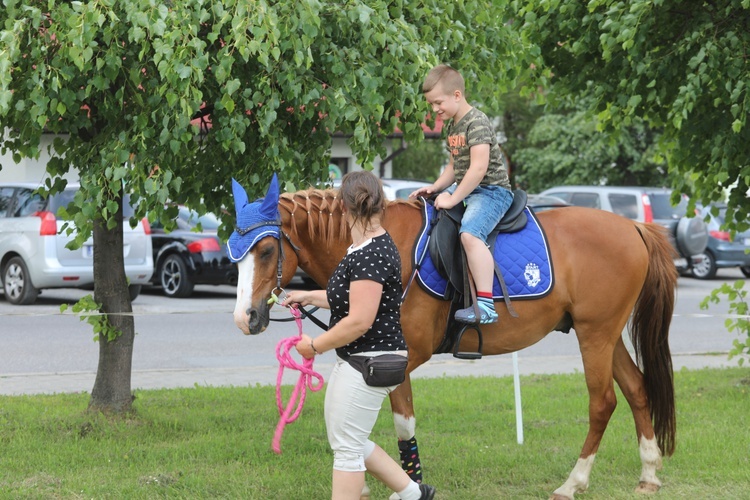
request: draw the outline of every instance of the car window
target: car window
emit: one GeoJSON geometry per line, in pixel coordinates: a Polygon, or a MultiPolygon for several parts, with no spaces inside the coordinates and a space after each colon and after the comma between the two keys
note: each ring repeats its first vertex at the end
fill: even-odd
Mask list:
{"type": "Polygon", "coordinates": [[[687,199],[683,196],[678,205],[673,207],[670,200],[671,194],[667,192],[663,193],[649,193],[649,197],[654,219],[679,219],[687,215],[687,199]]]}
{"type": "Polygon", "coordinates": [[[0,190],[0,217],[7,217],[9,214],[10,206],[12,199],[14,188],[10,187],[2,187],[0,190]]]}
{"type": "Polygon", "coordinates": [[[16,203],[14,213],[14,217],[23,217],[30,216],[39,211],[44,209],[45,201],[42,196],[29,189],[19,189],[16,196],[16,203]]]}
{"type": "Polygon", "coordinates": [[[614,213],[634,220],[638,218],[637,200],[637,196],[633,194],[620,194],[612,193],[607,196],[614,213]]]}
{"type": "Polygon", "coordinates": [[[417,186],[411,186],[413,187],[403,188],[395,190],[395,199],[408,199],[409,195],[419,187],[417,186]]]}
{"type": "Polygon", "coordinates": [[[50,201],[49,210],[56,215],[58,215],[58,210],[61,208],[66,207],[73,201],[76,191],[75,189],[67,189],[62,192],[53,195],[50,201]]]}
{"type": "Polygon", "coordinates": [[[570,203],[571,197],[571,193],[567,192],[552,192],[547,195],[552,196],[560,199],[569,203],[570,203]]]}
{"type": "Polygon", "coordinates": [[[203,230],[206,231],[214,231],[218,229],[220,222],[214,214],[208,213],[201,216],[194,210],[189,210],[185,207],[180,208],[178,226],[182,229],[187,229],[189,230],[195,227],[200,223],[203,230]]]}
{"type": "MultiPolygon", "coordinates": [[[[60,208],[67,207],[72,202],[78,189],[74,187],[72,188],[67,188],[63,191],[52,196],[49,205],[49,210],[57,216],[59,216],[58,212],[60,208]]],[[[134,209],[131,205],[130,197],[126,194],[124,198],[123,214],[123,218],[127,219],[134,215],[134,209]]]]}
{"type": "Polygon", "coordinates": [[[570,201],[573,205],[583,207],[587,207],[600,209],[601,207],[599,196],[597,193],[574,193],[571,197],[570,201]]]}

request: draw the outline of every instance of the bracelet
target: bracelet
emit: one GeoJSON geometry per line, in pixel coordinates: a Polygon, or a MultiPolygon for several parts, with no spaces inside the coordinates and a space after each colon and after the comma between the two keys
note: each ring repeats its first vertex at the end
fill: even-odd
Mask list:
{"type": "Polygon", "coordinates": [[[310,346],[316,355],[320,354],[316,349],[314,345],[313,341],[311,338],[310,345],[310,346]]]}

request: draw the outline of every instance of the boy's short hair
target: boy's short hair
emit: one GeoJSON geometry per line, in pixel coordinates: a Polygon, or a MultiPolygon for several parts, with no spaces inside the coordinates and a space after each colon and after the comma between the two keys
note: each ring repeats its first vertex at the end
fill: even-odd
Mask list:
{"type": "Polygon", "coordinates": [[[450,93],[458,89],[463,95],[465,92],[465,84],[464,79],[458,71],[445,64],[441,64],[431,69],[425,79],[422,90],[424,94],[431,91],[439,85],[445,93],[450,93]]]}

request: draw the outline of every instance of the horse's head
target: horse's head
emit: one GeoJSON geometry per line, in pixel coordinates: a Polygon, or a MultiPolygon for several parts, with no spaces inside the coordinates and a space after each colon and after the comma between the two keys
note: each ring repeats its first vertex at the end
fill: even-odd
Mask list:
{"type": "Polygon", "coordinates": [[[291,276],[296,268],[296,259],[282,259],[283,236],[281,228],[282,220],[278,209],[279,195],[278,181],[275,173],[265,197],[250,203],[243,187],[233,179],[232,184],[236,213],[236,227],[227,244],[229,257],[238,267],[237,298],[234,313],[235,323],[244,334],[258,334],[265,330],[269,321],[269,306],[268,301],[277,288],[281,286],[281,275],[291,276]]]}

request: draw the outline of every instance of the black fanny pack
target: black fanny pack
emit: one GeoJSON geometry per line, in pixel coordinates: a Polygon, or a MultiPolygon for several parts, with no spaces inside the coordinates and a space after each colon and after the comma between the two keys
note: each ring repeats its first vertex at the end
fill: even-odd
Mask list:
{"type": "Polygon", "coordinates": [[[363,356],[349,356],[347,362],[354,368],[361,373],[365,382],[368,386],[379,387],[388,387],[400,384],[404,381],[406,368],[408,363],[407,357],[396,354],[384,354],[373,357],[363,356]]]}

